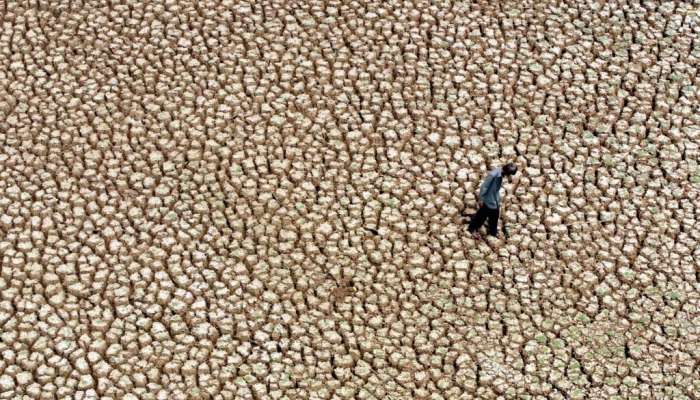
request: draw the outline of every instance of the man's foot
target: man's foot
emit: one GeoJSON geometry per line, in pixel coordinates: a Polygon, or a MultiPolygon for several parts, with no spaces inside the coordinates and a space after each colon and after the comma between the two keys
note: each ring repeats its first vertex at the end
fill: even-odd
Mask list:
{"type": "Polygon", "coordinates": [[[477,240],[481,240],[482,238],[481,234],[478,232],[471,232],[473,239],[477,240]]]}

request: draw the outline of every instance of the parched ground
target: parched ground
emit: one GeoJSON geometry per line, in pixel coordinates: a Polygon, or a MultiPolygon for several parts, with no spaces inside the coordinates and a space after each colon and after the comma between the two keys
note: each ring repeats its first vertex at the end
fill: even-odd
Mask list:
{"type": "Polygon", "coordinates": [[[695,1],[258,1],[252,2],[181,0],[0,1],[0,399],[700,399],[700,170],[698,166],[700,135],[700,4],[695,1]],[[490,168],[508,161],[519,163],[521,180],[503,186],[510,238],[477,243],[468,236],[460,212],[473,213],[479,182],[490,168]]]}

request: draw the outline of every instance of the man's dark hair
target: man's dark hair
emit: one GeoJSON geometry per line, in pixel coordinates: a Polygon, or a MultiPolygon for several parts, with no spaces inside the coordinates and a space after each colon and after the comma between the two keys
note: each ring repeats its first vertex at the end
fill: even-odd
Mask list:
{"type": "Polygon", "coordinates": [[[513,163],[507,163],[503,168],[502,170],[504,175],[515,175],[517,172],[517,166],[513,163]]]}

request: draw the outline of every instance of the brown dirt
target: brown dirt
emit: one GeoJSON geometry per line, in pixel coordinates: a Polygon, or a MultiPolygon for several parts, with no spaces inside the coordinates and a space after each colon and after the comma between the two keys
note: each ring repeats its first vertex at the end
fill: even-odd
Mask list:
{"type": "Polygon", "coordinates": [[[698,5],[680,1],[496,1],[488,2],[412,1],[72,1],[0,2],[0,399],[421,399],[695,399],[700,394],[700,246],[698,145],[700,141],[698,5]],[[467,233],[459,212],[473,213],[478,185],[489,169],[510,160],[520,165],[519,183],[504,184],[509,240],[474,242],[467,233]]]}

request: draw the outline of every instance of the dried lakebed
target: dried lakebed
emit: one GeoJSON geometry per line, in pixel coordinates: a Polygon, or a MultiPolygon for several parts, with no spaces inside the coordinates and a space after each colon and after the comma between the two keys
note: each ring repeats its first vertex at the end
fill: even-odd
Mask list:
{"type": "Polygon", "coordinates": [[[55,1],[3,2],[0,11],[0,399],[694,399],[700,397],[700,246],[698,145],[700,141],[698,5],[682,1],[386,1],[55,1]],[[520,182],[503,185],[510,239],[492,243],[471,241],[459,213],[474,211],[476,190],[487,169],[510,160],[521,165],[520,182]]]}

